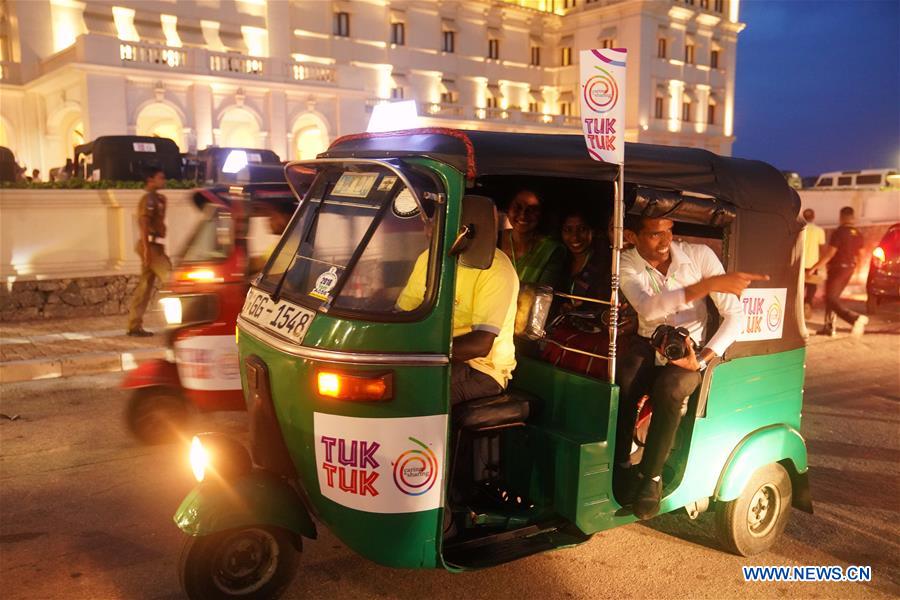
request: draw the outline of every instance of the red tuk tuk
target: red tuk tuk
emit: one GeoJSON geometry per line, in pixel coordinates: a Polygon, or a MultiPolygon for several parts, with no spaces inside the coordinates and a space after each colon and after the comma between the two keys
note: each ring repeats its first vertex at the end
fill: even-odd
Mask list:
{"type": "Polygon", "coordinates": [[[287,183],[253,183],[239,188],[207,188],[195,192],[194,202],[204,215],[176,262],[171,279],[162,292],[160,301],[167,324],[166,343],[173,350],[167,358],[145,362],[125,376],[122,387],[133,391],[126,410],[126,423],[131,432],[144,443],[158,443],[170,440],[186,425],[192,412],[244,410],[235,334],[235,323],[245,299],[251,276],[261,269],[278,236],[269,229],[269,218],[273,212],[292,213],[297,203],[287,183]]]}

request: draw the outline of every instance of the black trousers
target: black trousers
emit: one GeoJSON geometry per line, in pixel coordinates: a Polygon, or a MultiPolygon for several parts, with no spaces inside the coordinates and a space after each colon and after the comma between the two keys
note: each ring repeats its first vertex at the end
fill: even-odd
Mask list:
{"type": "Polygon", "coordinates": [[[473,368],[468,363],[452,363],[451,368],[451,406],[470,400],[497,395],[503,393],[503,388],[492,377],[473,368]]]}
{"type": "Polygon", "coordinates": [[[859,314],[847,308],[841,301],[841,295],[850,280],[856,267],[848,265],[849,266],[837,266],[828,268],[827,273],[827,278],[825,286],[825,323],[826,327],[833,327],[835,315],[852,325],[859,316],[859,314]]]}
{"type": "Polygon", "coordinates": [[[673,445],[676,433],[690,396],[702,382],[702,373],[690,371],[673,365],[655,366],[655,352],[646,338],[636,338],[634,343],[623,357],[617,369],[617,382],[620,387],[620,402],[617,425],[615,456],[616,465],[627,461],[630,455],[638,401],[644,394],[649,394],[653,409],[652,417],[639,470],[646,478],[660,475],[673,445]]]}
{"type": "Polygon", "coordinates": [[[817,291],[817,284],[813,283],[805,283],[804,290],[804,304],[812,305],[815,296],[817,291]]]}

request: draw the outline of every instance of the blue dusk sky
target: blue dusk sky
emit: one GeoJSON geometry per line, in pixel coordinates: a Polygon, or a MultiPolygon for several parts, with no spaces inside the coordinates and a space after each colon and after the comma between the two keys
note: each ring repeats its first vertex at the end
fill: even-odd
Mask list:
{"type": "Polygon", "coordinates": [[[833,170],[893,167],[900,165],[900,0],[743,0],[739,19],[747,25],[738,38],[733,156],[764,160],[783,170],[798,171],[803,177],[833,170]]]}

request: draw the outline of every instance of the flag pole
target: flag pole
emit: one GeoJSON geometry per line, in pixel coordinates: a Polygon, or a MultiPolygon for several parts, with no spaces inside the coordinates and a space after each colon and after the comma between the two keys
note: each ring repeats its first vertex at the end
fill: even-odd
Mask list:
{"type": "Polygon", "coordinates": [[[615,383],[617,356],[616,348],[617,344],[619,308],[619,285],[620,257],[623,244],[624,198],[624,162],[618,165],[618,173],[617,180],[614,185],[615,194],[613,212],[612,260],[611,271],[611,290],[609,318],[609,339],[608,364],[609,382],[615,383]]]}

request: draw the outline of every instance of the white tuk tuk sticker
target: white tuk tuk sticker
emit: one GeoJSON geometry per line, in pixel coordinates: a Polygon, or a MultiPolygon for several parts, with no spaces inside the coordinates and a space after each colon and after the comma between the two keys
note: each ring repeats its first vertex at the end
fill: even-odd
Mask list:
{"type": "Polygon", "coordinates": [[[742,294],[740,300],[742,308],[741,333],[736,341],[756,341],[774,339],[780,339],[782,335],[785,315],[786,293],[786,288],[746,288],[742,294]]]}
{"type": "Polygon", "coordinates": [[[208,391],[240,390],[241,386],[238,349],[233,335],[210,335],[206,336],[198,336],[175,341],[174,346],[177,370],[182,383],[186,389],[208,391]]]}
{"type": "Polygon", "coordinates": [[[588,153],[592,159],[621,165],[624,161],[624,151],[626,71],[627,52],[625,48],[584,50],[580,52],[581,109],[582,127],[588,153]]]}
{"type": "Polygon", "coordinates": [[[431,510],[442,506],[442,489],[447,415],[403,418],[362,418],[338,416],[315,412],[314,417],[315,451],[319,486],[322,496],[349,508],[376,513],[404,513],[431,510]]]}
{"type": "Polygon", "coordinates": [[[314,289],[308,295],[321,300],[327,300],[330,293],[336,284],[338,279],[337,267],[332,266],[328,271],[322,273],[317,279],[314,289]]]}

